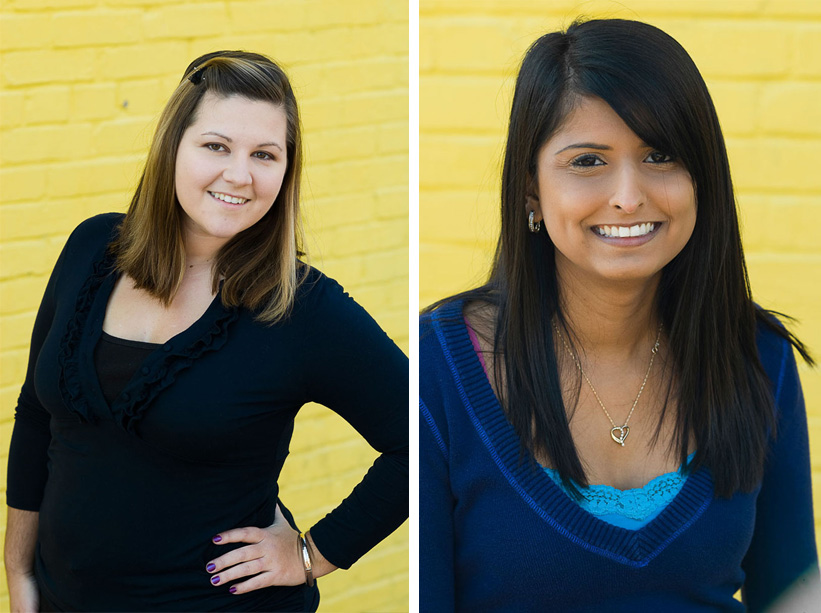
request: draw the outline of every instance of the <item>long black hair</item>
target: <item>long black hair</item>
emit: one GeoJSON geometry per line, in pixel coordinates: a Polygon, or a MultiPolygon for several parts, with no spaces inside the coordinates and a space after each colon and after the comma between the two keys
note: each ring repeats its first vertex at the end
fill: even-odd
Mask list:
{"type": "MultiPolygon", "coordinates": [[[[757,351],[755,336],[759,323],[790,342],[809,364],[813,361],[801,342],[753,302],[741,244],[737,211],[726,150],[715,108],[703,79],[688,53],[671,37],[650,24],[616,19],[574,22],[566,31],[545,34],[527,50],[517,78],[508,131],[501,187],[501,231],[487,284],[431,306],[457,298],[492,304],[493,352],[504,359],[494,361],[496,382],[504,382],[498,392],[508,418],[526,449],[547,455],[568,488],[578,495],[575,484],[588,485],[585,472],[572,440],[562,395],[551,321],[556,320],[573,337],[561,310],[553,244],[546,231],[528,232],[525,203],[531,178],[536,176],[539,150],[561,125],[580,97],[596,97],[604,100],[647,145],[678,158],[693,179],[697,200],[697,217],[693,234],[681,252],[663,269],[657,297],[657,310],[667,336],[677,409],[672,445],[684,466],[691,435],[698,447],[689,471],[705,465],[711,469],[717,495],[727,497],[737,490],[752,491],[762,477],[768,436],[776,433],[774,402],[757,351]]],[[[660,430],[668,405],[666,401],[656,433],[660,430]]]]}

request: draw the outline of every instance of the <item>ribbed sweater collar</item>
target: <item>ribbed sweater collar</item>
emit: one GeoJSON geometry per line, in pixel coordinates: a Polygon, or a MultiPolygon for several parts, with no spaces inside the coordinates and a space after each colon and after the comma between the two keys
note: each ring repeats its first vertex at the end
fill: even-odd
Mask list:
{"type": "Polygon", "coordinates": [[[565,537],[588,550],[632,567],[644,567],[702,516],[713,498],[713,483],[708,468],[702,468],[690,475],[679,493],[653,521],[638,530],[629,530],[615,526],[601,520],[584,510],[546,475],[529,453],[525,452],[526,461],[520,461],[522,450],[520,441],[499,404],[475,352],[464,323],[461,301],[453,301],[431,314],[431,322],[461,399],[463,406],[494,463],[513,489],[539,517],[565,537]]]}

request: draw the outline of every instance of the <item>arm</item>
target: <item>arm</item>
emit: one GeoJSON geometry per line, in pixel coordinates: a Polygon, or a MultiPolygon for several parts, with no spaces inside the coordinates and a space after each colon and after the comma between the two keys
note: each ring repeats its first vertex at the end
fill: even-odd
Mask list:
{"type": "Polygon", "coordinates": [[[455,584],[453,510],[454,500],[451,492],[448,471],[447,449],[444,440],[431,415],[420,399],[420,436],[419,497],[420,501],[419,552],[419,599],[420,611],[455,611],[455,584]]]}
{"type": "Polygon", "coordinates": [[[742,565],[747,577],[741,595],[750,612],[762,611],[791,589],[818,583],[817,553],[815,543],[807,421],[802,391],[791,346],[784,340],[776,359],[780,367],[770,375],[774,384],[776,408],[778,420],[775,440],[772,444],[757,502],[755,527],[752,541],[742,565]]]}
{"type": "MultiPolygon", "coordinates": [[[[294,328],[295,347],[289,347],[304,376],[302,383],[306,401],[313,400],[331,408],[347,421],[381,454],[368,472],[347,498],[308,532],[307,539],[314,565],[314,577],[322,576],[338,568],[347,568],[401,524],[408,516],[408,360],[364,310],[345,294],[339,285],[324,277],[315,278],[296,304],[289,324],[294,328]]],[[[218,543],[237,542],[252,543],[210,562],[208,572],[219,573],[218,585],[259,572],[267,573],[232,586],[239,593],[272,585],[294,585],[305,582],[305,575],[295,533],[278,511],[276,524],[266,529],[242,528],[221,533],[218,543]]]]}
{"type": "Polygon", "coordinates": [[[39,519],[39,512],[26,511],[8,507],[8,513],[4,552],[4,556],[10,600],[10,609],[12,613],[28,611],[37,611],[39,604],[38,591],[33,572],[33,564],[39,519]]]}

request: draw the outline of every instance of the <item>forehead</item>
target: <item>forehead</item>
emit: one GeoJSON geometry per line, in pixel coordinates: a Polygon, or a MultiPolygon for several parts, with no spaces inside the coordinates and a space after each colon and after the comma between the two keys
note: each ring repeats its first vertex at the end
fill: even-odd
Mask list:
{"type": "Polygon", "coordinates": [[[233,138],[238,138],[244,135],[253,135],[256,140],[261,134],[283,139],[287,133],[287,116],[282,106],[264,100],[252,100],[238,95],[220,96],[209,92],[204,95],[195,112],[193,123],[188,127],[188,132],[207,131],[215,131],[233,138]]]}
{"type": "Polygon", "coordinates": [[[621,118],[603,99],[587,96],[579,98],[568,113],[561,125],[545,145],[545,149],[557,151],[571,144],[584,143],[592,143],[611,146],[618,145],[644,146],[643,142],[627,125],[621,118]]]}

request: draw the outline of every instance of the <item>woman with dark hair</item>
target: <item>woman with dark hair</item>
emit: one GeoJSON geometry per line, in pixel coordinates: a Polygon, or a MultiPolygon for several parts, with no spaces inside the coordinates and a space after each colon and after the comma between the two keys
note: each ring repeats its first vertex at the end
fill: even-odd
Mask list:
{"type": "Polygon", "coordinates": [[[420,588],[422,611],[650,611],[744,610],[732,596],[740,589],[748,610],[763,610],[797,581],[817,583],[806,416],[792,349],[811,362],[805,347],[768,312],[753,304],[744,261],[727,156],[714,105],[695,65],[680,44],[654,26],[626,20],[591,20],[542,37],[527,51],[516,82],[502,175],[501,231],[488,283],[433,305],[422,315],[420,349],[420,588]]]}
{"type": "Polygon", "coordinates": [[[106,214],[87,220],[72,233],[52,273],[34,326],[28,371],[17,406],[9,462],[5,559],[12,610],[119,611],[153,610],[312,611],[319,605],[315,578],[349,566],[402,523],[408,514],[407,358],[377,325],[335,282],[299,260],[299,190],[302,148],[297,104],[286,74],[268,58],[254,53],[225,51],[203,55],[189,66],[161,116],[139,185],[126,215],[106,214]],[[338,411],[381,455],[353,493],[308,531],[302,534],[279,496],[277,480],[286,458],[297,410],[312,400],[338,411]]]}

